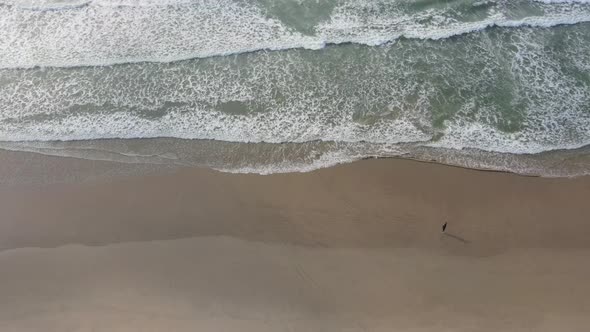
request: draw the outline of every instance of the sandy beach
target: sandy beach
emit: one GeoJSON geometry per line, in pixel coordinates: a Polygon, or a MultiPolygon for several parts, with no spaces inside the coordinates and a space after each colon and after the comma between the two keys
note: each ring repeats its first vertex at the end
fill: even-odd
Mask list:
{"type": "Polygon", "coordinates": [[[481,171],[396,159],[367,160],[307,173],[276,174],[267,176],[222,173],[200,168],[145,172],[133,176],[132,166],[105,162],[53,157],[17,152],[1,152],[0,157],[0,331],[10,331],[484,331],[586,331],[590,323],[590,203],[590,177],[549,179],[481,171]],[[447,234],[441,234],[441,224],[448,222],[447,234]]]}

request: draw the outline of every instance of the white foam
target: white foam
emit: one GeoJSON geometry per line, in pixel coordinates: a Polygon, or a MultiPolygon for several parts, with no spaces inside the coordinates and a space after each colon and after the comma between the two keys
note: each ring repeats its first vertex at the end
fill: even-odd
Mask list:
{"type": "Polygon", "coordinates": [[[53,11],[66,10],[78,8],[88,5],[111,7],[137,7],[174,6],[194,3],[197,1],[191,0],[1,0],[0,4],[2,4],[20,9],[36,11],[53,11]]]}
{"type": "MultiPolygon", "coordinates": [[[[532,29],[500,30],[492,34],[473,34],[462,37],[468,42],[424,43],[413,41],[377,48],[346,46],[324,50],[318,58],[314,52],[262,52],[238,57],[218,58],[166,65],[154,64],[69,69],[2,70],[0,78],[0,141],[55,141],[162,137],[239,142],[302,143],[313,141],[350,143],[357,148],[323,151],[319,157],[300,161],[286,160],[268,164],[258,163],[211,167],[227,171],[265,173],[306,171],[372,156],[388,156],[404,154],[399,148],[400,143],[458,150],[471,149],[516,154],[527,154],[559,149],[571,149],[590,144],[589,88],[559,69],[566,64],[579,73],[588,73],[590,60],[588,37],[580,26],[554,30],[532,29]],[[488,101],[503,79],[514,83],[510,90],[514,95],[514,111],[521,115],[520,127],[510,132],[500,130],[505,109],[488,101]],[[457,98],[441,107],[458,108],[439,130],[432,126],[436,102],[446,98],[457,98]],[[545,37],[563,40],[558,58],[548,50],[545,37]],[[245,110],[223,111],[220,105],[234,103],[245,110]],[[429,65],[427,75],[417,71],[429,65]],[[443,47],[453,47],[452,55],[443,47]]],[[[549,26],[586,20],[586,11],[574,11],[566,6],[543,17],[527,17],[513,21],[497,11],[484,20],[475,22],[459,22],[431,11],[420,16],[363,18],[349,8],[339,8],[329,20],[319,24],[316,36],[305,36],[262,14],[259,10],[221,2],[202,3],[221,6],[185,15],[172,5],[163,9],[187,19],[196,15],[198,23],[173,20],[164,24],[166,17],[153,19],[161,24],[180,25],[172,30],[150,30],[151,26],[134,25],[139,16],[160,12],[162,8],[107,9],[108,13],[138,29],[134,50],[153,55],[171,44],[169,57],[179,56],[196,45],[204,46],[199,51],[214,55],[220,45],[226,51],[236,46],[257,48],[262,41],[273,47],[294,45],[322,47],[324,42],[356,42],[373,45],[398,37],[439,39],[492,26],[549,26]],[[204,26],[205,35],[220,38],[230,33],[236,39],[209,41],[193,32],[180,36],[188,45],[177,44],[175,32],[204,26]],[[209,20],[217,13],[232,21],[218,31],[218,22],[209,20]],[[245,38],[241,27],[245,22],[253,29],[245,38]],[[419,23],[429,18],[436,23],[430,26],[419,23]]],[[[120,56],[131,49],[125,48],[131,34],[112,30],[107,37],[102,27],[90,27],[104,37],[91,41],[83,39],[68,52],[60,54],[60,47],[47,48],[57,40],[42,31],[39,40],[31,34],[29,42],[1,39],[12,34],[0,35],[0,44],[15,46],[12,50],[0,49],[0,53],[16,51],[7,63],[29,64],[46,57],[70,65],[75,61],[112,61],[112,44],[124,47],[114,49],[120,56]],[[25,57],[15,57],[26,49],[25,57]]],[[[73,11],[34,13],[28,19],[66,15],[71,28],[85,29],[82,12],[103,10],[95,5],[73,11]]],[[[105,158],[180,162],[158,154],[99,154],[105,158]]],[[[61,27],[60,22],[48,24],[48,30],[61,27]]],[[[56,32],[63,39],[74,30],[56,32]]]]}
{"type": "Polygon", "coordinates": [[[281,173],[305,173],[342,164],[352,163],[353,162],[363,158],[363,156],[357,156],[351,155],[343,151],[330,151],[321,154],[319,158],[314,159],[310,161],[300,161],[296,162],[290,161],[281,161],[283,162],[269,164],[261,163],[257,165],[235,166],[215,167],[214,169],[223,172],[241,174],[256,174],[267,175],[281,173]]]}
{"type": "Polygon", "coordinates": [[[50,11],[72,9],[79,8],[90,4],[93,0],[1,0],[0,4],[2,4],[20,9],[30,10],[35,11],[50,11]]]}
{"type": "Polygon", "coordinates": [[[493,26],[506,27],[548,27],[565,24],[574,24],[590,21],[590,7],[579,5],[569,7],[546,5],[545,15],[510,19],[504,11],[492,8],[483,20],[462,23],[445,10],[430,10],[409,14],[395,8],[375,14],[366,14],[366,8],[375,4],[360,2],[346,2],[335,9],[329,19],[317,24],[314,35],[305,35],[287,26],[277,19],[269,17],[265,10],[250,4],[226,0],[167,0],[163,2],[152,0],[96,0],[91,2],[81,1],[40,0],[36,1],[4,0],[33,8],[67,8],[68,10],[45,12],[25,11],[9,7],[0,7],[0,56],[3,60],[0,68],[26,68],[38,66],[91,66],[143,62],[167,62],[264,50],[282,50],[295,48],[318,49],[328,44],[357,43],[374,46],[390,42],[400,38],[441,39],[482,30],[493,26]],[[82,8],[69,9],[88,4],[82,8]]]}
{"type": "Polygon", "coordinates": [[[124,6],[133,7],[141,7],[164,6],[169,6],[184,5],[194,3],[198,3],[198,1],[192,0],[92,0],[92,5],[98,6],[117,7],[126,7],[124,6]]]}
{"type": "Polygon", "coordinates": [[[347,118],[335,119],[321,119],[322,115],[317,116],[309,113],[289,114],[285,112],[273,112],[251,116],[232,116],[209,110],[193,110],[185,108],[168,113],[164,117],[152,120],[132,114],[108,113],[96,113],[73,115],[63,118],[48,119],[39,123],[5,123],[0,130],[0,141],[12,142],[25,141],[60,141],[114,138],[134,138],[173,137],[187,139],[207,139],[224,141],[261,143],[305,142],[317,140],[352,142],[362,141],[377,142],[385,140],[389,142],[412,142],[429,140],[430,136],[422,132],[410,122],[404,119],[390,122],[381,122],[370,127],[351,121],[347,118]]]}
{"type": "Polygon", "coordinates": [[[535,0],[535,1],[548,4],[568,3],[578,3],[585,4],[590,3],[590,0],[535,0]]]}
{"type": "MultiPolygon", "coordinates": [[[[452,47],[466,47],[446,59],[439,43],[416,44],[423,53],[411,48],[412,57],[398,57],[396,45],[380,48],[354,48],[354,55],[343,57],[339,49],[328,50],[320,57],[310,58],[298,52],[252,54],[242,58],[238,66],[229,58],[210,59],[205,62],[186,62],[173,65],[145,64],[111,68],[47,69],[3,72],[0,93],[0,141],[37,141],[127,138],[171,137],[239,142],[268,142],[273,143],[318,141],[365,142],[378,144],[423,143],[431,146],[457,149],[472,148],[490,151],[517,153],[536,153],[548,150],[574,148],[590,143],[589,89],[561,72],[562,61],[582,66],[590,61],[590,53],[582,31],[572,26],[564,36],[568,44],[560,49],[560,59],[545,50],[544,40],[552,32],[529,29],[503,32],[495,43],[508,39],[510,45],[490,44],[488,38],[470,37],[467,43],[457,43],[452,47]],[[482,104],[481,100],[495,100],[494,92],[504,79],[515,82],[510,88],[516,102],[527,101],[522,107],[514,106],[521,116],[521,128],[511,133],[498,129],[504,109],[494,104],[482,104]],[[453,97],[443,90],[462,91],[472,99],[460,99],[461,110],[449,119],[442,130],[432,128],[433,104],[436,99],[453,97]],[[245,109],[237,113],[223,112],[218,105],[233,101],[245,109]],[[425,79],[413,71],[428,60],[432,65],[425,79]],[[329,68],[331,53],[338,55],[339,68],[329,68]],[[440,77],[450,86],[441,86],[440,77]],[[428,142],[434,137],[441,137],[434,142],[428,142]],[[496,76],[506,71],[505,77],[496,76]]],[[[589,67],[578,67],[583,73],[589,67]]]]}

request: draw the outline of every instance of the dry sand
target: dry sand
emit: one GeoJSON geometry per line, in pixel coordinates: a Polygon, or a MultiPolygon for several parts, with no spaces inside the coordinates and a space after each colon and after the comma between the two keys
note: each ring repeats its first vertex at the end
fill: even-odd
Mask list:
{"type": "Polygon", "coordinates": [[[590,178],[548,179],[470,170],[403,160],[369,160],[308,173],[264,176],[225,174],[203,169],[189,169],[138,176],[96,177],[89,181],[61,181],[75,174],[111,174],[116,164],[2,151],[0,161],[0,227],[0,331],[456,331],[588,331],[590,321],[590,178]],[[49,174],[52,184],[14,183],[6,179],[49,174]],[[449,221],[448,234],[440,234],[443,221],[449,221]]]}

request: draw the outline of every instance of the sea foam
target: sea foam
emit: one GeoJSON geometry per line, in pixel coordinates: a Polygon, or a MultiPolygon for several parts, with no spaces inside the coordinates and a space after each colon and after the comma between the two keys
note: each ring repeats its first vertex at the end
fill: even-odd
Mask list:
{"type": "Polygon", "coordinates": [[[388,144],[413,143],[434,147],[459,149],[472,148],[489,151],[516,153],[537,153],[548,150],[576,148],[590,143],[590,115],[587,111],[590,96],[588,84],[580,74],[587,75],[590,58],[587,27],[575,26],[540,31],[536,29],[498,30],[491,34],[475,34],[445,43],[413,40],[378,48],[349,45],[317,51],[301,51],[252,53],[237,57],[221,57],[166,64],[148,63],[111,67],[51,68],[27,70],[3,70],[0,83],[0,101],[4,108],[0,116],[0,141],[36,141],[163,137],[257,143],[301,143],[313,141],[388,144]],[[549,40],[561,41],[551,51],[547,44],[549,40]]]}
{"type": "Polygon", "coordinates": [[[0,8],[0,30],[4,32],[0,37],[0,68],[28,68],[38,66],[53,66],[62,67],[107,65],[142,62],[168,62],[265,50],[283,50],[296,48],[319,49],[329,44],[356,43],[373,46],[395,41],[400,38],[441,39],[483,30],[490,27],[549,27],[590,21],[590,7],[582,4],[538,4],[544,15],[522,17],[511,14],[511,7],[503,2],[484,8],[476,20],[464,20],[462,12],[467,9],[447,8],[409,11],[402,6],[392,5],[382,10],[373,9],[379,1],[340,1],[328,16],[305,31],[286,23],[281,16],[271,15],[267,8],[254,2],[223,0],[169,0],[164,2],[147,0],[47,1],[2,0],[14,5],[0,8]],[[51,11],[22,10],[24,8],[51,9],[51,11]]]}
{"type": "Polygon", "coordinates": [[[0,9],[0,67],[0,147],[48,153],[129,161],[204,165],[226,171],[267,173],[309,170],[368,157],[412,156],[477,167],[534,173],[546,168],[510,161],[496,164],[495,154],[526,155],[580,147],[590,144],[590,82],[590,57],[590,6],[577,2],[558,3],[489,1],[466,5],[461,2],[420,10],[407,9],[412,3],[368,1],[340,1],[303,23],[286,17],[260,2],[219,0],[164,1],[96,0],[91,2],[5,0],[0,9]],[[69,149],[86,141],[100,147],[102,140],[147,138],[168,137],[188,140],[201,147],[204,141],[227,145],[227,150],[215,148],[195,162],[191,157],[170,157],[166,149],[140,152],[106,148],[69,149]],[[226,159],[241,149],[253,157],[238,161],[226,159]],[[537,6],[531,11],[514,10],[515,6],[537,6]],[[285,50],[280,52],[252,52],[261,50],[285,50]],[[448,151],[444,156],[431,151],[448,151]]]}

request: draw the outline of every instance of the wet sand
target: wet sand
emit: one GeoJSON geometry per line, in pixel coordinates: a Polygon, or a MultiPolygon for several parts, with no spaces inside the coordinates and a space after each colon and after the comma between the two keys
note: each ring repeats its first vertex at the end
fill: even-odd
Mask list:
{"type": "Polygon", "coordinates": [[[126,165],[3,151],[0,155],[0,271],[0,331],[474,331],[585,331],[590,324],[590,209],[590,178],[548,179],[478,171],[396,159],[369,160],[312,172],[264,176],[227,174],[201,169],[185,169],[132,176],[113,175],[113,171],[126,165]],[[41,174],[52,181],[25,181],[41,174]],[[439,227],[448,220],[447,234],[442,234],[439,227]],[[96,175],[83,181],[87,174],[96,175]]]}

